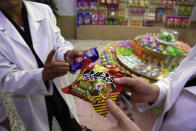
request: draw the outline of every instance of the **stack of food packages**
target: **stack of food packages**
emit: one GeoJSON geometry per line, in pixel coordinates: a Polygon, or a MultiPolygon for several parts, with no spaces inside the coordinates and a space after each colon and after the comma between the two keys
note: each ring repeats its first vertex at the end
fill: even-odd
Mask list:
{"type": "MultiPolygon", "coordinates": [[[[125,66],[121,63],[119,61],[118,57],[124,57],[133,56],[134,58],[138,58],[133,54],[132,49],[132,41],[120,41],[118,42],[114,42],[109,45],[100,55],[100,60],[102,65],[107,68],[111,68],[115,70],[122,72],[120,73],[125,73],[125,76],[128,75],[134,76],[138,74],[136,74],[131,73],[131,71],[125,66]]],[[[136,60],[137,62],[137,59],[130,59],[127,61],[132,61],[136,60]]],[[[149,79],[147,79],[143,78],[147,81],[149,81],[149,79]]]]}
{"type": "Polygon", "coordinates": [[[126,73],[130,73],[125,67],[121,66],[118,62],[116,58],[116,49],[120,47],[124,48],[125,49],[129,49],[127,50],[127,54],[131,53],[128,50],[132,48],[131,46],[132,46],[131,42],[129,41],[121,41],[119,42],[114,42],[107,47],[100,55],[100,60],[102,65],[107,68],[112,68],[118,71],[122,71],[126,73]]]}
{"type": "MultiPolygon", "coordinates": [[[[145,70],[144,73],[149,76],[158,80],[163,78],[164,77],[170,72],[174,71],[175,69],[189,52],[191,49],[191,48],[188,44],[181,41],[176,41],[176,44],[168,45],[170,44],[163,44],[158,42],[158,36],[160,39],[160,35],[154,34],[147,34],[143,35],[137,36],[133,43],[133,51],[134,53],[142,62],[141,66],[146,68],[146,72],[145,70]],[[150,74],[150,71],[153,71],[153,73],[151,72],[150,74]]],[[[137,67],[136,69],[134,66],[134,70],[144,70],[140,69],[142,67],[137,67]]],[[[162,35],[162,39],[167,39],[163,37],[162,35]]]]}
{"type": "Polygon", "coordinates": [[[175,69],[186,55],[188,54],[191,49],[191,48],[188,44],[181,41],[177,41],[177,44],[173,45],[161,44],[157,41],[158,35],[156,34],[144,34],[146,35],[141,35],[137,37],[136,38],[133,42],[129,41],[125,41],[115,42],[111,44],[102,52],[100,56],[101,62],[102,65],[108,68],[114,68],[117,70],[129,73],[131,72],[153,81],[156,81],[161,79],[166,76],[170,72],[174,71],[175,69]]]}
{"type": "MultiPolygon", "coordinates": [[[[77,0],[77,24],[78,26],[83,25],[107,25],[105,24],[113,25],[118,24],[118,3],[119,5],[118,0],[77,0]]],[[[124,21],[125,16],[124,12],[121,12],[119,15],[120,18],[121,16],[121,23],[123,24],[127,24],[127,21],[124,21]]]]}

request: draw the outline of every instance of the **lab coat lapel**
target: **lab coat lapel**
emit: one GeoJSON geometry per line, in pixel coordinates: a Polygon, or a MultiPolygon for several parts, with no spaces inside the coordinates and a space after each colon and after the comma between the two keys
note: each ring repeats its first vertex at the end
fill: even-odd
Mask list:
{"type": "Polygon", "coordinates": [[[5,35],[17,42],[27,47],[28,48],[29,48],[22,37],[11,22],[7,19],[1,11],[0,12],[0,19],[1,17],[0,24],[0,30],[4,32],[5,35]]]}
{"type": "Polygon", "coordinates": [[[33,44],[34,44],[38,43],[36,41],[38,37],[41,37],[37,35],[39,34],[38,31],[41,24],[44,20],[46,18],[42,15],[43,14],[38,11],[40,10],[33,10],[30,4],[28,3],[26,3],[24,2],[27,9],[28,16],[29,26],[31,34],[33,44]]]}

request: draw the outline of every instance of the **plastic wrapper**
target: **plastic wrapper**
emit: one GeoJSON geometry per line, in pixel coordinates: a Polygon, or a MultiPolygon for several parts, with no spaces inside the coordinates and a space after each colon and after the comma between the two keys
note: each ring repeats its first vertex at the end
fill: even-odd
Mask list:
{"type": "Polygon", "coordinates": [[[111,99],[114,101],[117,99],[121,92],[124,88],[122,85],[115,84],[114,85],[113,80],[116,76],[117,78],[125,76],[120,73],[110,69],[108,69],[102,66],[91,64],[91,62],[87,60],[85,60],[84,64],[78,77],[71,85],[62,89],[62,92],[66,93],[71,94],[80,98],[88,102],[92,103],[93,106],[97,113],[103,116],[106,116],[108,112],[108,110],[106,106],[106,100],[110,98],[111,99]]]}
{"type": "Polygon", "coordinates": [[[174,46],[167,46],[166,49],[166,53],[169,55],[175,55],[175,51],[173,47],[174,46]]]}
{"type": "Polygon", "coordinates": [[[86,61],[86,59],[91,61],[94,62],[99,58],[99,54],[96,48],[92,48],[88,50],[86,50],[83,52],[83,56],[82,57],[78,57],[73,61],[75,62],[71,65],[70,70],[71,73],[75,73],[79,68],[80,70],[84,62],[85,59],[86,61]]]}

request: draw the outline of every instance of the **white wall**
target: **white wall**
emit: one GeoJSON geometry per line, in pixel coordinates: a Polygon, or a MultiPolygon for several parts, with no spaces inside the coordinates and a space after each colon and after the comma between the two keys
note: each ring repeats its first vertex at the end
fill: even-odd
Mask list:
{"type": "Polygon", "coordinates": [[[76,0],[54,0],[54,2],[55,2],[58,9],[58,14],[61,16],[75,16],[76,14],[76,7],[75,9],[76,5],[76,0]]]}

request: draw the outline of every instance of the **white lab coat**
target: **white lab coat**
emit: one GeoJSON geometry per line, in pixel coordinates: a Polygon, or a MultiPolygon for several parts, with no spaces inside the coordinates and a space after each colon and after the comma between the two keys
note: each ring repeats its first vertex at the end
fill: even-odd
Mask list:
{"type": "Polygon", "coordinates": [[[195,45],[187,57],[183,60],[178,68],[172,73],[167,77],[160,81],[156,83],[160,88],[160,94],[157,100],[152,106],[140,107],[138,109],[143,111],[150,108],[150,107],[159,106],[164,106],[162,114],[159,117],[155,123],[154,127],[153,127],[152,131],[196,131],[196,122],[195,124],[196,118],[196,86],[188,87],[184,88],[184,86],[188,80],[194,78],[192,77],[196,77],[196,47],[195,45]]]}
{"type": "MultiPolygon", "coordinates": [[[[27,131],[49,131],[48,119],[44,95],[51,95],[53,91],[53,87],[50,80],[50,86],[48,91],[42,79],[42,72],[43,68],[38,69],[38,65],[34,56],[30,49],[16,29],[0,11],[0,86],[1,90],[5,92],[9,92],[12,96],[15,105],[19,115],[22,120],[27,131]]],[[[44,64],[50,51],[55,47],[57,51],[54,59],[59,59],[64,60],[64,54],[68,50],[74,49],[71,43],[67,41],[61,36],[59,28],[56,25],[56,20],[53,14],[51,9],[46,5],[34,2],[24,1],[27,9],[30,29],[34,48],[36,52],[44,64]]],[[[65,87],[61,84],[67,83],[65,77],[61,77],[61,80],[56,79],[54,82],[58,88],[65,87]]],[[[72,106],[72,101],[67,101],[69,107],[71,111],[75,111],[73,104],[72,106]]],[[[69,97],[68,95],[67,100],[70,100],[69,97]]]]}

